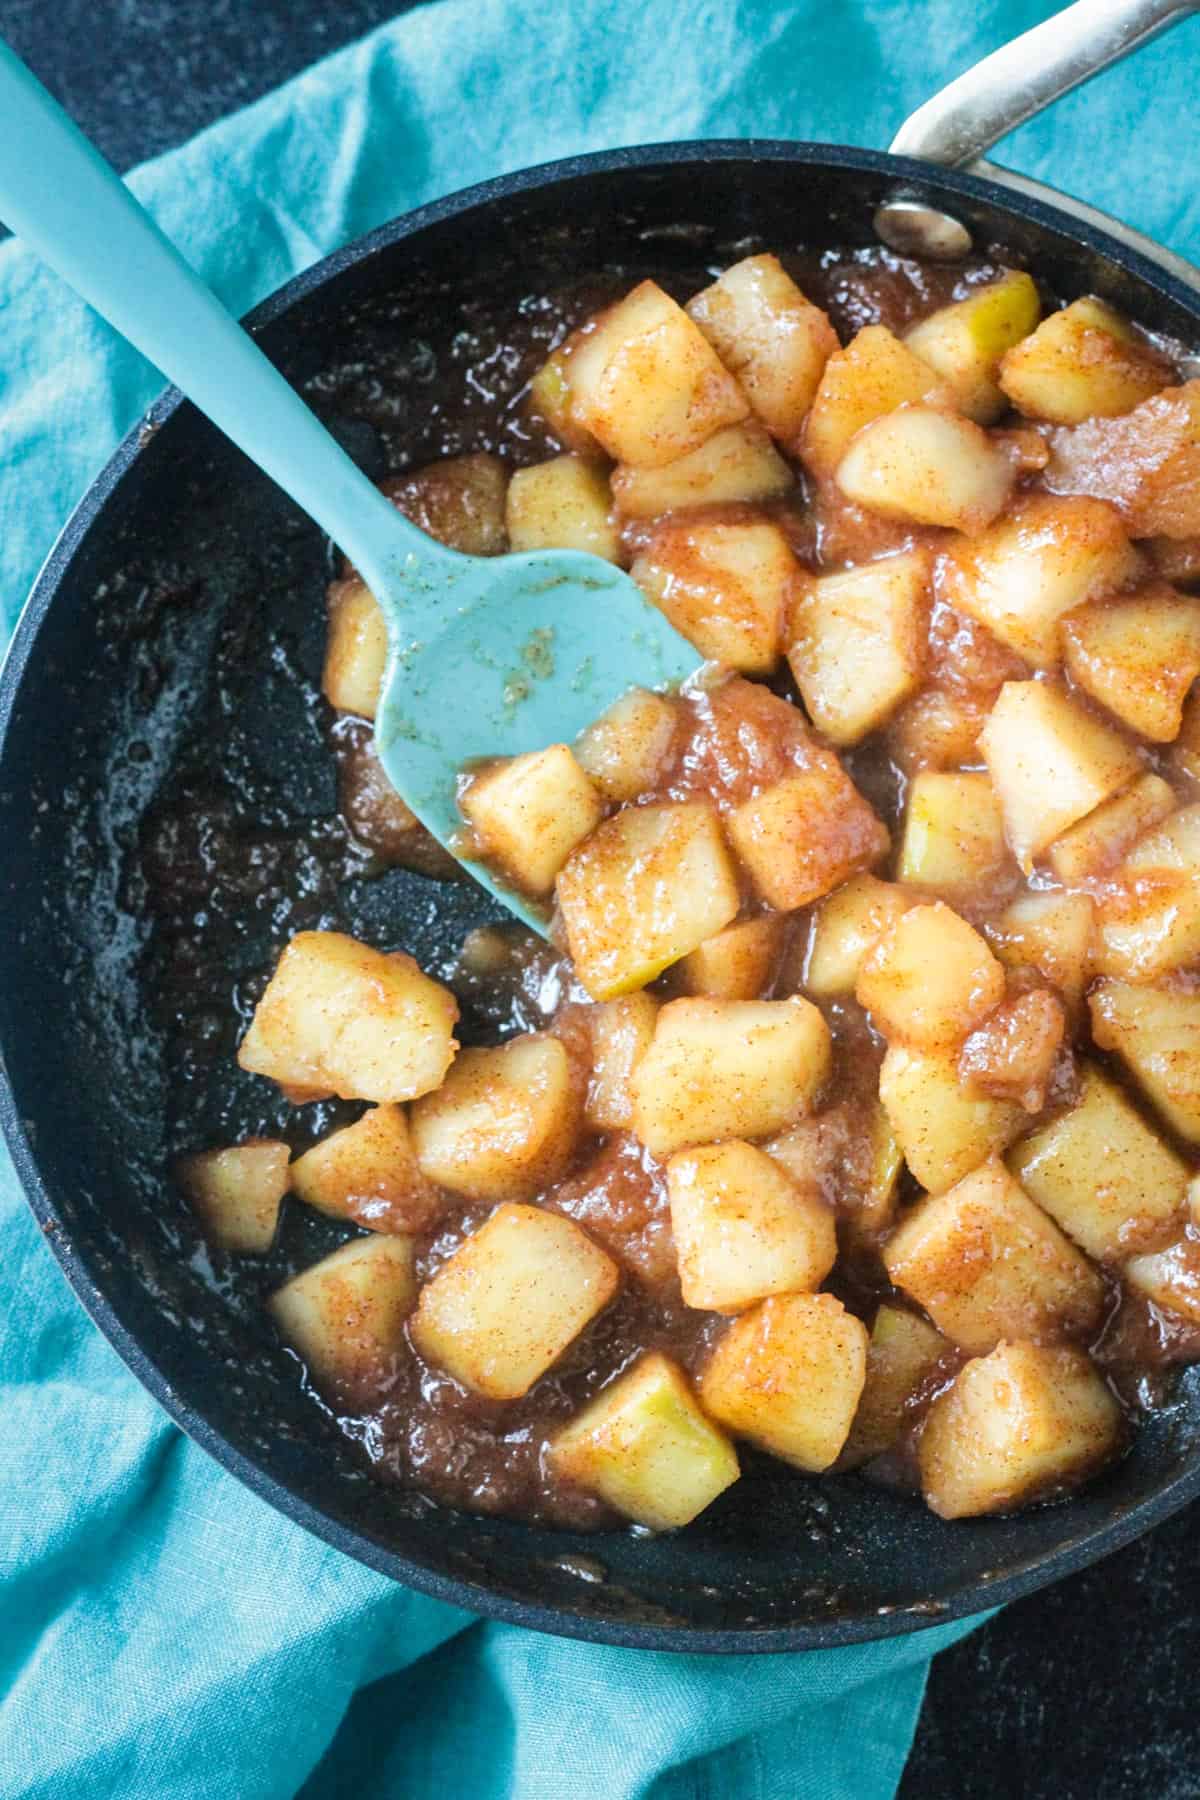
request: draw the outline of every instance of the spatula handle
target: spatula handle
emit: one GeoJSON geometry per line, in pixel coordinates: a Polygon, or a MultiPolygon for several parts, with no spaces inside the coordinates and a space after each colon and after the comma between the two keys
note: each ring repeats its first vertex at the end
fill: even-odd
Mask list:
{"type": "Polygon", "coordinates": [[[457,559],[404,519],[365,477],[248,335],[216,299],[88,140],[12,51],[0,42],[0,218],[169,379],[342,547],[371,586],[396,584],[398,564],[427,578],[457,559]]]}

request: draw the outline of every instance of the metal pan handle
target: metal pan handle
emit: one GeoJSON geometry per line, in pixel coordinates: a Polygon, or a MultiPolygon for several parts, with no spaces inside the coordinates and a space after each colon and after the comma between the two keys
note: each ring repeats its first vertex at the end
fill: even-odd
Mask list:
{"type": "MultiPolygon", "coordinates": [[[[1079,0],[994,52],[937,93],[906,120],[889,147],[891,152],[949,167],[974,166],[985,150],[1038,112],[1200,7],[1200,0],[1079,0]]],[[[960,222],[911,196],[899,194],[878,210],[875,223],[879,236],[893,248],[906,253],[953,259],[971,248],[970,234],[960,222]]],[[[1046,189],[1047,197],[1071,210],[1075,203],[1046,189]]],[[[982,164],[979,171],[1004,181],[1007,173],[982,164]]],[[[1088,209],[1089,218],[1104,217],[1088,209]]]]}

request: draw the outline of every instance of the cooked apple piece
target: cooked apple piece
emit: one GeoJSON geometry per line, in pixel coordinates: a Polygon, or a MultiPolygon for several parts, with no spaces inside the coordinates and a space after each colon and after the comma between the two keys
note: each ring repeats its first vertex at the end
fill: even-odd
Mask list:
{"type": "Polygon", "coordinates": [[[1125,414],[1172,381],[1171,363],[1144,340],[1138,338],[1119,313],[1099,299],[1089,295],[1048,316],[1035,331],[1009,349],[1000,368],[1000,384],[1008,400],[1025,416],[1067,426],[1093,417],[1125,414]]]}
{"type": "Polygon", "coordinates": [[[176,1178],[199,1218],[205,1237],[218,1248],[236,1253],[261,1253],[269,1249],[276,1232],[281,1201],[292,1185],[289,1145],[269,1139],[251,1139],[241,1144],[182,1157],[175,1166],[176,1178]]]}
{"type": "Polygon", "coordinates": [[[1131,538],[1163,536],[1181,540],[1200,535],[1200,380],[1193,380],[1148,399],[1120,418],[1091,418],[1075,426],[1058,428],[1052,436],[1052,456],[1044,477],[1046,486],[1056,493],[1092,495],[1117,507],[1131,538]]]}
{"type": "Polygon", "coordinates": [[[585,551],[617,564],[621,561],[619,534],[612,518],[612,497],[606,472],[594,462],[574,454],[566,454],[515,472],[509,484],[506,507],[506,523],[510,549],[514,552],[553,548],[585,551]]]}
{"type": "Polygon", "coordinates": [[[601,1497],[615,1510],[650,1530],[661,1531],[684,1527],[739,1477],[737,1455],[725,1435],[704,1415],[683,1372],[666,1356],[650,1351],[595,1398],[553,1440],[547,1456],[555,1475],[601,1497]]]}
{"type": "Polygon", "coordinates": [[[722,428],[745,418],[750,411],[745,395],[693,321],[658,285],[647,279],[577,336],[565,371],[571,392],[571,422],[588,430],[617,462],[658,468],[695,449],[722,428]]]}
{"type": "Polygon", "coordinates": [[[982,428],[960,415],[929,406],[910,403],[866,425],[854,438],[836,469],[835,480],[842,493],[858,505],[885,517],[972,533],[984,529],[1004,509],[1015,487],[1016,470],[1002,447],[992,443],[982,428]]]}
{"type": "Polygon", "coordinates": [[[1036,667],[1050,667],[1058,663],[1060,620],[1076,608],[1128,585],[1139,573],[1141,563],[1118,514],[1110,507],[1086,498],[1059,498],[1042,495],[1021,498],[1008,515],[979,536],[955,541],[943,557],[940,569],[940,591],[952,607],[985,625],[1000,641],[1036,667]]]}
{"type": "Polygon", "coordinates": [[[859,1002],[871,1015],[874,1025],[885,1037],[927,1049],[958,1042],[1005,997],[1004,971],[981,935],[962,917],[941,901],[909,908],[894,919],[862,961],[855,991],[859,1002]]]}
{"type": "Polygon", "coordinates": [[[845,1226],[850,1245],[877,1247],[876,1239],[894,1223],[898,1205],[898,1184],[904,1162],[903,1153],[882,1103],[876,1100],[869,1104],[866,1128],[866,1135],[869,1153],[866,1162],[866,1180],[862,1185],[854,1184],[851,1195],[853,1206],[846,1216],[845,1226]]]}
{"type": "Polygon", "coordinates": [[[1087,894],[1031,891],[1017,898],[989,929],[994,950],[1002,962],[1013,968],[1033,968],[1058,989],[1071,1006],[1077,1006],[1092,975],[1096,924],[1094,903],[1087,894]]]}
{"type": "Polygon", "coordinates": [[[1062,635],[1066,664],[1075,682],[1131,730],[1156,742],[1171,742],[1180,732],[1184,701],[1200,670],[1200,604],[1158,581],[1127,598],[1085,607],[1062,620],[1062,635]]]}
{"type": "Polygon", "coordinates": [[[886,557],[837,574],[798,579],[787,621],[787,659],[813,723],[836,745],[852,745],[883,723],[920,685],[925,663],[925,636],[929,591],[929,560],[921,551],[886,557]]]}
{"type": "Polygon", "coordinates": [[[736,1140],[679,1152],[670,1157],[667,1168],[672,1230],[677,1252],[682,1295],[687,1306],[735,1314],[768,1295],[816,1290],[832,1268],[838,1252],[834,1213],[817,1194],[793,1181],[776,1160],[748,1143],[736,1140]]]}
{"type": "Polygon", "coordinates": [[[842,1457],[842,1466],[855,1467],[897,1446],[905,1426],[905,1407],[951,1347],[935,1327],[912,1312],[884,1302],[877,1310],[867,1351],[865,1385],[842,1457]]]}
{"type": "Polygon", "coordinates": [[[773,436],[794,447],[830,356],[840,347],[827,314],[808,300],[774,255],[762,254],[740,260],[688,303],[687,311],[713,345],[722,362],[735,374],[751,406],[773,436]]]}
{"type": "Polygon", "coordinates": [[[909,786],[897,872],[898,881],[929,890],[952,901],[967,900],[992,886],[1012,865],[1000,807],[987,774],[925,770],[914,776],[909,786]]]}
{"type": "Polygon", "coordinates": [[[350,1220],[369,1229],[389,1233],[422,1232],[431,1225],[443,1206],[440,1195],[418,1165],[405,1109],[391,1104],[370,1109],[355,1123],[324,1138],[295,1160],[291,1169],[292,1188],[299,1199],[334,1218],[350,1220]]]}
{"type": "Polygon", "coordinates": [[[1178,539],[1164,537],[1153,537],[1141,546],[1148,557],[1157,575],[1177,587],[1191,590],[1200,580],[1200,534],[1178,539]]]}
{"type": "Polygon", "coordinates": [[[978,1167],[948,1191],[921,1201],[905,1218],[884,1247],[883,1258],[892,1283],[915,1299],[945,1336],[972,1354],[984,1355],[1003,1339],[1071,1336],[1093,1328],[1106,1305],[1103,1278],[997,1159],[978,1167]]]}
{"type": "Polygon", "coordinates": [[[1152,981],[1197,959],[1200,948],[1200,804],[1180,809],[1136,843],[1100,900],[1097,965],[1102,973],[1133,981],[1152,981]]]}
{"type": "Polygon", "coordinates": [[[800,569],[781,528],[763,519],[705,520],[671,519],[658,526],[630,570],[637,585],[704,657],[749,674],[769,674],[778,662],[785,609],[800,569]]]}
{"type": "Polygon", "coordinates": [[[422,973],[413,959],[401,952],[384,954],[338,932],[311,931],[298,933],[286,947],[237,1052],[239,1066],[314,1097],[334,1093],[343,1098],[381,1102],[410,1100],[439,1085],[458,1048],[453,1033],[459,1009],[450,991],[422,973]]]}
{"type": "Polygon", "coordinates": [[[1181,772],[1200,783],[1200,686],[1190,694],[1183,707],[1181,728],[1171,753],[1172,761],[1181,772]]]}
{"type": "Polygon", "coordinates": [[[314,1385],[333,1400],[358,1407],[377,1398],[403,1345],[404,1325],[417,1299],[413,1239],[397,1235],[373,1235],[350,1242],[286,1282],[266,1303],[280,1335],[306,1365],[314,1385]]]}
{"type": "Polygon", "coordinates": [[[1016,858],[1027,874],[1038,856],[1068,829],[1141,773],[1141,762],[1135,745],[1093,717],[1061,691],[1040,681],[1005,682],[978,740],[1003,812],[1007,838],[1016,858]]]}
{"type": "Polygon", "coordinates": [[[557,896],[571,957],[580,980],[595,1000],[611,998],[645,985],[730,922],[741,905],[737,877],[725,847],[715,810],[703,801],[627,808],[605,822],[572,855],[557,879],[557,896]]]}
{"type": "Polygon", "coordinates": [[[447,546],[468,555],[489,556],[503,552],[507,546],[505,527],[505,497],[509,476],[505,463],[489,452],[474,452],[454,457],[444,457],[414,471],[389,476],[380,484],[383,492],[401,512],[426,533],[447,546]]]}
{"type": "Polygon", "coordinates": [[[1164,1251],[1135,1258],[1126,1264],[1123,1273],[1124,1279],[1157,1306],[1186,1320],[1193,1325],[1200,1325],[1200,1239],[1186,1235],[1164,1251]]]}
{"type": "Polygon", "coordinates": [[[1087,1357],[1076,1349],[1015,1342],[998,1345],[989,1355],[968,1361],[949,1390],[934,1401],[924,1423],[918,1449],[923,1494],[930,1509],[944,1519],[1013,1511],[1040,1496],[1058,1493],[1085,1480],[1116,1452],[1121,1439],[1121,1413],[1117,1401],[1087,1357]]]}
{"type": "Polygon", "coordinates": [[[832,753],[813,752],[808,767],[767,787],[761,794],[738,805],[726,818],[726,829],[734,850],[765,904],[779,911],[794,910],[824,896],[853,875],[874,865],[888,851],[888,832],[832,753]]]}
{"type": "Polygon", "coordinates": [[[1132,782],[1130,786],[1091,812],[1048,847],[1047,860],[1062,883],[1072,886],[1102,874],[1119,862],[1141,836],[1167,817],[1176,807],[1176,796],[1167,781],[1149,772],[1132,782]]]}
{"type": "Polygon", "coordinates": [[[585,1113],[587,1124],[600,1131],[631,1131],[634,1113],[632,1079],[636,1068],[652,1042],[659,1003],[645,992],[636,992],[590,1006],[585,1015],[590,1034],[592,1066],[585,1113]]]}
{"type": "Polygon", "coordinates": [[[460,790],[459,808],[472,829],[481,857],[496,866],[515,886],[536,897],[551,893],[556,877],[573,850],[594,830],[605,814],[600,794],[567,745],[558,743],[548,748],[490,762],[469,776],[460,790]]]}
{"type": "Polygon", "coordinates": [[[1186,1141],[1200,1145],[1200,994],[1135,985],[1116,980],[1105,980],[1098,983],[1089,997],[1093,1035],[1100,1048],[1118,1053],[1163,1119],[1186,1141]]]}
{"type": "Polygon", "coordinates": [[[873,325],[863,328],[844,349],[834,351],[826,363],[797,451],[808,468],[818,476],[832,478],[856,434],[871,422],[908,403],[953,404],[953,391],[885,326],[873,325]]]}
{"type": "Polygon", "coordinates": [[[606,800],[619,803],[632,801],[652,787],[670,750],[679,716],[678,704],[666,696],[638,687],[631,688],[580,734],[575,746],[575,758],[606,800]]]}
{"type": "Polygon", "coordinates": [[[525,1395],[612,1298],[619,1284],[618,1265],[569,1218],[536,1207],[508,1202],[500,1206],[480,1229],[473,1233],[422,1289],[411,1327],[412,1340],[425,1361],[445,1369],[463,1386],[492,1400],[513,1400],[525,1395]]]}
{"type": "Polygon", "coordinates": [[[993,424],[1007,406],[996,379],[1002,357],[1036,328],[1042,310],[1034,281],[1024,271],[1006,271],[1000,278],[973,290],[965,299],[944,306],[907,332],[903,342],[953,389],[962,412],[981,425],[993,424]]]}
{"type": "Polygon", "coordinates": [[[974,695],[954,692],[935,687],[926,687],[900,709],[889,725],[888,744],[891,757],[907,775],[914,776],[924,769],[939,771],[958,770],[961,766],[978,760],[976,749],[978,736],[987,716],[988,704],[974,695]]]}
{"type": "Polygon", "coordinates": [[[654,519],[668,512],[695,507],[759,502],[777,497],[795,486],[792,470],[775,449],[767,430],[751,421],[725,427],[687,455],[654,469],[621,465],[612,473],[612,494],[619,512],[628,519],[654,519]]]}
{"type": "Polygon", "coordinates": [[[337,709],[371,720],[375,719],[388,656],[388,635],[383,613],[364,582],[356,575],[331,583],[327,591],[328,625],[321,689],[329,703],[337,709]]]}
{"type": "Polygon", "coordinates": [[[1142,1119],[1119,1090],[1091,1065],[1085,1070],[1078,1102],[1017,1146],[1010,1157],[1011,1167],[1024,1188],[1086,1253],[1100,1261],[1118,1261],[1162,1234],[1163,1228],[1183,1210],[1188,1171],[1180,1159],[1142,1119]]]}
{"type": "Polygon", "coordinates": [[[595,457],[604,453],[592,433],[576,423],[572,417],[572,396],[569,378],[571,357],[581,333],[574,333],[555,349],[530,381],[528,393],[528,403],[531,411],[547,425],[554,436],[565,448],[585,456],[595,457]]]}
{"type": "Polygon", "coordinates": [[[739,1001],[689,997],[667,1003],[658,1014],[653,1041],[633,1072],[634,1130],[653,1156],[664,1157],[679,1149],[732,1137],[755,1139],[771,1135],[811,1108],[831,1066],[830,1031],[818,1009],[798,995],[782,1001],[739,1001]]]}
{"type": "Polygon", "coordinates": [[[831,1294],[793,1294],[768,1298],[733,1322],[718,1340],[702,1376],[699,1395],[706,1410],[735,1435],[746,1437],[768,1452],[805,1471],[819,1473],[834,1462],[844,1446],[864,1387],[868,1338],[866,1328],[831,1294]]]}
{"type": "Polygon", "coordinates": [[[680,994],[739,1000],[756,999],[770,984],[781,955],[786,923],[780,915],[771,913],[733,923],[692,951],[674,966],[673,983],[680,994]]]}
{"type": "Polygon", "coordinates": [[[1015,1101],[1030,1115],[1042,1111],[1067,1024],[1062,1001],[1046,989],[1035,989],[1006,1000],[967,1038],[960,1053],[958,1067],[961,1080],[967,1089],[994,1099],[1015,1101]]]}
{"type": "Polygon", "coordinates": [[[953,1186],[990,1156],[1004,1150],[1028,1123],[1027,1115],[1017,1104],[972,1094],[959,1079],[955,1050],[920,1051],[897,1044],[887,1050],[880,1073],[878,1094],[911,1175],[930,1193],[938,1194],[953,1186]]]}
{"type": "Polygon", "coordinates": [[[462,1051],[440,1088],[424,1097],[411,1111],[412,1138],[420,1168],[430,1181],[453,1192],[484,1200],[505,1200],[531,1195],[561,1176],[576,1147],[580,1128],[581,1100],[566,1049],[558,1038],[542,1032],[517,1036],[498,1047],[462,1051]]]}
{"type": "Polygon", "coordinates": [[[823,900],[813,919],[804,972],[803,987],[814,998],[828,998],[853,994],[863,959],[885,931],[914,901],[901,887],[867,875],[855,876],[823,900]]]}

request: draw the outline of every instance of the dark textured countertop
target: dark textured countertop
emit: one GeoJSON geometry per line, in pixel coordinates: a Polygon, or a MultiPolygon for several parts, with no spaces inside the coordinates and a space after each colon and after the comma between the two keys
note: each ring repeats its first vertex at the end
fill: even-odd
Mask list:
{"type": "MultiPolygon", "coordinates": [[[[901,1799],[1021,1800],[1196,1800],[1200,1795],[1200,1512],[1193,1508],[1106,1562],[1014,1606],[936,1662],[901,1799]]],[[[157,154],[280,83],[302,67],[405,9],[389,0],[123,0],[101,29],[98,0],[0,0],[0,29],[121,169],[157,154]]]]}

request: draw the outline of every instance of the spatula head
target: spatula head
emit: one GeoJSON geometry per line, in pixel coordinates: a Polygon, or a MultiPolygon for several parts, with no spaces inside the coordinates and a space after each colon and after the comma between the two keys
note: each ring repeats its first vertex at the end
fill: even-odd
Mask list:
{"type": "MultiPolygon", "coordinates": [[[[457,803],[457,784],[464,765],[483,757],[514,755],[573,739],[632,685],[656,689],[679,683],[699,667],[701,658],[622,570],[580,551],[540,551],[485,560],[463,558],[454,573],[452,600],[441,610],[438,628],[417,639],[406,626],[406,588],[377,594],[389,623],[390,653],[376,724],[376,745],[389,780],[429,830],[452,849],[464,825],[457,803]]],[[[476,861],[467,863],[472,873],[526,923],[545,934],[545,913],[503,885],[476,861]]]]}

